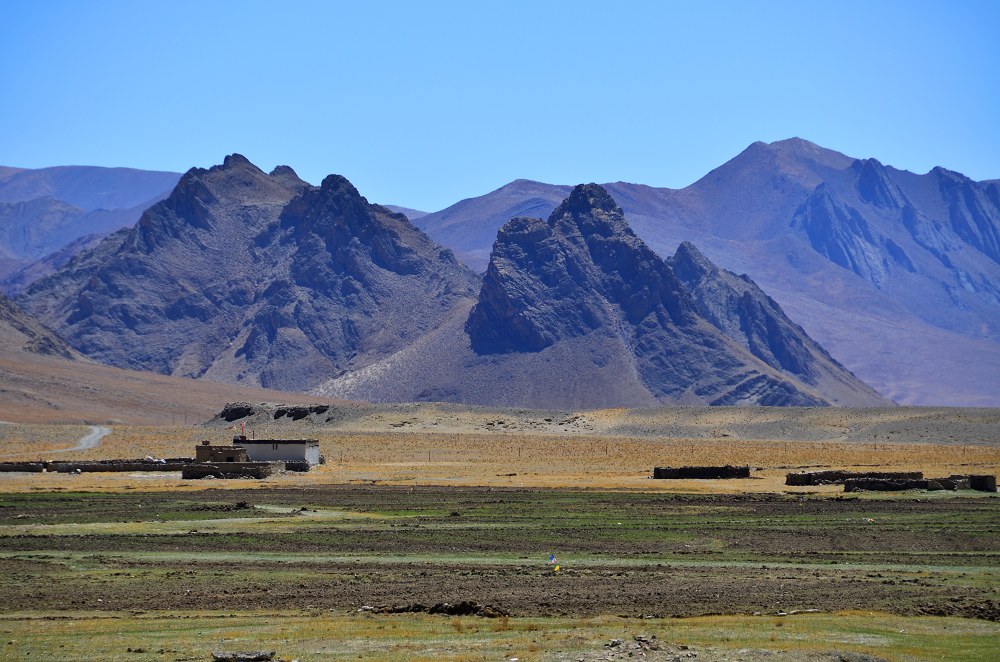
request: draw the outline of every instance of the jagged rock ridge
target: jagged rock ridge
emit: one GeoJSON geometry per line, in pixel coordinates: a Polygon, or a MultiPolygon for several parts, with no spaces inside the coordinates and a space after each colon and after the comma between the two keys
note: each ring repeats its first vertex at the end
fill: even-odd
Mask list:
{"type": "Polygon", "coordinates": [[[839,404],[853,403],[866,404],[878,398],[878,394],[835,360],[798,325],[788,318],[782,308],[746,275],[737,275],[714,265],[691,242],[683,242],[668,263],[691,295],[697,312],[729,337],[739,343],[764,363],[818,389],[839,404]]]}
{"type": "Polygon", "coordinates": [[[309,186],[284,165],[266,174],[240,155],[230,155],[221,166],[188,171],[168,198],[149,209],[134,227],[115,234],[53,276],[35,284],[20,298],[26,307],[64,334],[68,341],[89,356],[116,366],[290,390],[305,390],[324,379],[386,356],[435,327],[451,308],[472,298],[479,279],[400,216],[366,201],[345,179],[331,175],[318,187],[309,186]]]}
{"type": "MultiPolygon", "coordinates": [[[[906,404],[1000,405],[1000,267],[1000,184],[996,181],[976,182],[941,167],[920,175],[885,166],[874,159],[855,159],[798,138],[766,144],[758,142],[687,188],[676,190],[618,182],[604,186],[622,207],[637,235],[662,257],[671,256],[682,241],[692,241],[717,264],[748,274],[841,363],[887,396],[906,404]]],[[[532,200],[540,206],[533,215],[549,214],[565,196],[564,187],[533,182],[515,182],[486,195],[464,201],[419,219],[432,237],[453,248],[476,268],[486,270],[489,245],[482,236],[502,225],[503,210],[515,211],[532,200]]]]}
{"type": "MultiPolygon", "coordinates": [[[[584,336],[600,329],[616,336],[632,355],[641,381],[655,397],[676,400],[696,398],[712,404],[817,404],[830,402],[796,379],[804,377],[818,385],[816,360],[832,360],[751,283],[720,288],[723,275],[689,245],[682,246],[680,260],[688,275],[701,271],[698,303],[667,263],[646,246],[629,227],[621,209],[600,185],[579,185],[547,220],[516,218],[502,228],[494,248],[479,299],[466,324],[473,348],[480,354],[503,352],[536,352],[564,339],[584,336]],[[742,333],[720,333],[726,315],[738,315],[742,333]],[[764,361],[765,365],[743,350],[744,346],[764,361]],[[705,284],[705,279],[715,277],[716,287],[705,284]]],[[[874,404],[880,397],[841,368],[847,393],[874,404]]]]}
{"type": "Polygon", "coordinates": [[[832,403],[885,404],[884,400],[852,378],[856,391],[846,387],[827,395],[825,382],[816,388],[764,363],[698,313],[694,299],[668,265],[634,235],[616,202],[598,185],[577,186],[547,220],[520,217],[510,220],[499,232],[475,306],[462,317],[457,312],[436,331],[386,359],[325,382],[316,392],[336,397],[390,402],[433,400],[497,406],[571,408],[656,405],[666,403],[730,405],[820,405],[832,403]]]}

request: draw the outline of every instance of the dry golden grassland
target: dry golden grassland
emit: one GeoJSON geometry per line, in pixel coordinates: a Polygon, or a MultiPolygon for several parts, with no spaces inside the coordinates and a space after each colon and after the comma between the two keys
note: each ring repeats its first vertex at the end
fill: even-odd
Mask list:
{"type": "MultiPolygon", "coordinates": [[[[426,432],[419,425],[414,431],[344,431],[321,426],[274,425],[253,432],[258,438],[318,438],[327,463],[306,474],[281,474],[262,481],[217,481],[212,486],[268,486],[370,482],[392,484],[570,487],[681,492],[764,492],[785,490],[784,477],[788,471],[832,468],[854,470],[922,471],[928,476],[1000,472],[1000,446],[973,442],[975,437],[942,443],[891,441],[769,439],[729,437],[628,437],[602,434],[600,429],[551,433],[519,431],[426,432]],[[749,465],[755,469],[750,480],[651,480],[654,466],[719,465],[749,465]]],[[[113,426],[98,448],[57,454],[46,452],[68,447],[88,429],[82,426],[0,425],[0,452],[8,459],[83,459],[192,456],[196,444],[204,438],[216,443],[230,443],[231,429],[224,426],[113,426]]],[[[61,475],[57,474],[0,474],[0,491],[36,489],[195,489],[205,484],[180,480],[178,474],[108,474],[61,475]]],[[[794,488],[796,491],[837,492],[839,487],[794,488]]],[[[591,416],[595,422],[610,414],[599,412],[591,416]]],[[[388,425],[355,427],[393,427],[391,419],[388,425]]],[[[694,410],[689,417],[705,415],[694,410]]],[[[906,439],[905,429],[897,437],[906,439]]]]}

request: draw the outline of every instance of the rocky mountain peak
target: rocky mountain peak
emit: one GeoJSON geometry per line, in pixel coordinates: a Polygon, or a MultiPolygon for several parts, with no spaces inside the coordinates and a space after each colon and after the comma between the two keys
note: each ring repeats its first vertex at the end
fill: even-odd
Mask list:
{"type": "Polygon", "coordinates": [[[604,188],[596,184],[577,185],[567,198],[553,212],[549,219],[549,224],[554,227],[574,227],[585,237],[593,235],[609,237],[617,234],[635,236],[626,221],[622,210],[604,188]]]}
{"type": "Polygon", "coordinates": [[[297,179],[298,176],[294,169],[287,165],[276,165],[269,174],[273,177],[276,176],[289,176],[287,175],[295,176],[297,179]]]}
{"type": "Polygon", "coordinates": [[[675,274],[684,282],[697,281],[707,274],[711,273],[718,268],[690,242],[684,241],[679,246],[670,263],[675,274]]]}
{"type": "Polygon", "coordinates": [[[905,196],[895,183],[889,177],[884,166],[875,159],[859,159],[852,164],[851,168],[857,175],[857,190],[862,200],[877,207],[892,209],[900,209],[908,204],[905,196]]]}
{"type": "Polygon", "coordinates": [[[23,296],[27,309],[57,328],[84,354],[117,366],[304,391],[329,377],[393,354],[435,328],[458,307],[470,305],[478,279],[399,215],[367,202],[344,177],[328,176],[320,187],[307,186],[289,169],[277,169],[268,175],[236,154],[217,167],[190,170],[168,199],[146,211],[137,226],[88,253],[23,296]]]}
{"type": "Polygon", "coordinates": [[[622,211],[616,202],[603,187],[594,183],[577,185],[566,199],[556,210],[554,216],[562,215],[568,212],[577,214],[592,213],[600,211],[622,215],[622,211]]]}
{"type": "Polygon", "coordinates": [[[286,165],[277,165],[269,174],[270,177],[280,182],[288,188],[294,190],[302,190],[310,185],[300,178],[297,174],[294,169],[286,165]]]}
{"type": "MultiPolygon", "coordinates": [[[[697,313],[694,300],[666,262],[654,253],[633,233],[616,201],[600,185],[578,185],[546,221],[516,217],[503,227],[494,246],[478,300],[465,326],[476,354],[520,354],[523,361],[525,355],[560,351],[567,343],[590,348],[600,365],[615,355],[615,370],[632,374],[654,398],[666,401],[686,398],[716,404],[756,403],[767,404],[824,404],[822,400],[800,388],[751,355],[697,313]]],[[[679,261],[690,271],[711,272],[717,269],[689,243],[681,248],[679,261]]],[[[592,366],[575,366],[586,374],[592,366]]]]}
{"type": "Polygon", "coordinates": [[[319,187],[307,188],[287,205],[282,213],[280,222],[282,228],[291,228],[300,239],[308,235],[314,235],[322,240],[334,263],[351,272],[363,270],[370,261],[384,269],[398,273],[413,273],[425,263],[413,253],[419,246],[431,251],[431,242],[402,215],[394,213],[381,206],[370,204],[347,179],[339,175],[328,175],[319,187]]]}
{"type": "Polygon", "coordinates": [[[244,156],[238,153],[233,153],[225,157],[221,166],[216,166],[225,169],[229,169],[249,167],[260,170],[244,156]]]}
{"type": "Polygon", "coordinates": [[[613,328],[621,318],[635,324],[652,315],[661,317],[658,324],[689,324],[693,308],[671,270],[632,232],[619,206],[603,188],[595,184],[578,185],[546,221],[521,217],[510,220],[498,234],[477,306],[471,311],[467,328],[477,353],[536,352],[562,339],[583,336],[600,327],[613,328]]]}

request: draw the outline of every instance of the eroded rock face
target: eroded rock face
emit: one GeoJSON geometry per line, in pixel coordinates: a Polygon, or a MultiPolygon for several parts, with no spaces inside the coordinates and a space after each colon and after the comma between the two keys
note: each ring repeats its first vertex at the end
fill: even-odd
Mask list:
{"type": "Polygon", "coordinates": [[[0,292],[0,348],[9,351],[21,351],[29,353],[60,357],[73,360],[80,358],[79,354],[71,349],[61,338],[22,310],[0,292]]]}
{"type": "Polygon", "coordinates": [[[745,275],[740,276],[716,266],[691,243],[683,242],[668,262],[693,298],[697,312],[729,337],[737,342],[766,364],[820,390],[828,399],[838,404],[862,405],[877,402],[879,395],[836,361],[798,325],[788,318],[780,306],[745,275]]]}
{"type": "MultiPolygon", "coordinates": [[[[837,359],[884,394],[907,404],[1000,406],[1000,326],[997,322],[1000,290],[1000,180],[978,182],[941,168],[917,175],[868,159],[856,159],[796,138],[767,144],[757,143],[688,187],[676,190],[616,182],[605,187],[622,207],[634,231],[661,256],[670,256],[682,241],[692,241],[720,265],[747,272],[837,359]]],[[[496,230],[512,216],[548,216],[569,193],[568,187],[519,180],[487,194],[461,202],[420,219],[432,237],[457,250],[475,268],[485,270],[496,230]]]]}
{"type": "Polygon", "coordinates": [[[803,228],[814,250],[828,258],[832,262],[848,269],[877,286],[883,282],[889,264],[878,247],[876,239],[863,215],[832,195],[825,185],[820,185],[800,207],[796,212],[793,223],[803,228]]]}
{"type": "Polygon", "coordinates": [[[188,171],[168,198],[147,211],[135,227],[115,235],[55,275],[36,284],[22,298],[26,306],[67,337],[68,341],[87,355],[116,366],[288,390],[306,390],[325,379],[392,354],[435,327],[452,308],[473,298],[479,279],[399,215],[367,202],[345,178],[331,175],[318,187],[310,186],[285,165],[266,174],[240,155],[229,155],[221,166],[188,171]]]}
{"type": "Polygon", "coordinates": [[[472,309],[466,325],[473,349],[480,355],[539,352],[555,344],[594,334],[610,335],[624,348],[643,384],[654,396],[665,401],[687,398],[712,404],[816,405],[829,403],[796,381],[771,368],[734,342],[699,313],[694,299],[667,263],[656,255],[633,233],[617,203],[599,185],[579,185],[547,220],[515,218],[502,228],[495,245],[477,305],[472,309]]]}
{"type": "Polygon", "coordinates": [[[620,321],[635,325],[652,315],[671,325],[693,323],[694,310],[682,287],[667,266],[630,229],[621,210],[602,187],[593,184],[577,187],[546,221],[517,217],[502,228],[492,254],[478,303],[470,315],[467,328],[476,352],[538,351],[559,340],[584,335],[600,327],[612,326],[620,321]]]}

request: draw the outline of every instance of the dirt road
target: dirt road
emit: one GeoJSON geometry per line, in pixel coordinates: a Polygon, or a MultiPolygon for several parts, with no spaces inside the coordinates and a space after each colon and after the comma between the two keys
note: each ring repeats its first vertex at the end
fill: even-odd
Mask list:
{"type": "MultiPolygon", "coordinates": [[[[66,448],[45,451],[42,453],[61,453],[92,449],[99,447],[102,439],[112,433],[109,427],[92,425],[89,433],[81,437],[74,446],[66,448]]],[[[0,457],[9,457],[22,456],[23,453],[2,454],[0,457]]],[[[0,424],[11,424],[1,420],[0,424]]]]}

